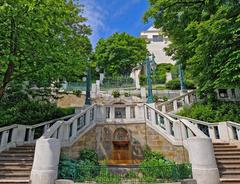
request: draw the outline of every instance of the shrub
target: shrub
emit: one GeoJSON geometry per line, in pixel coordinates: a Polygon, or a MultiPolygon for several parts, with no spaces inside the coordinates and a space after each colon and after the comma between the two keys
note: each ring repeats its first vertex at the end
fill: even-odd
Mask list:
{"type": "Polygon", "coordinates": [[[159,98],[157,95],[154,95],[153,98],[154,102],[158,102],[159,98]]]}
{"type": "MultiPolygon", "coordinates": [[[[178,79],[174,79],[172,80],[167,82],[166,85],[167,88],[173,90],[179,90],[181,88],[180,85],[180,80],[178,79]]],[[[187,89],[194,89],[196,88],[193,82],[193,81],[190,80],[186,80],[185,83],[187,89]]]]}
{"type": "Polygon", "coordinates": [[[79,160],[85,161],[88,160],[96,164],[97,166],[98,162],[98,157],[97,153],[93,150],[89,149],[84,149],[80,151],[79,156],[79,160]]]}
{"type": "Polygon", "coordinates": [[[116,90],[112,92],[113,97],[116,98],[120,97],[120,92],[116,90]]]}
{"type": "Polygon", "coordinates": [[[141,86],[145,86],[147,83],[147,79],[145,75],[140,75],[139,79],[140,83],[141,86]]]}
{"type": "Polygon", "coordinates": [[[74,108],[67,108],[65,109],[59,108],[54,104],[52,104],[48,102],[45,102],[26,100],[27,99],[16,102],[15,104],[4,102],[0,103],[0,126],[5,126],[17,123],[19,124],[28,125],[32,125],[36,124],[61,117],[74,113],[74,108]]]}
{"type": "Polygon", "coordinates": [[[80,90],[76,90],[72,92],[74,93],[73,94],[77,96],[77,97],[81,97],[82,93],[82,91],[80,90]]]}
{"type": "Polygon", "coordinates": [[[124,95],[126,97],[130,97],[130,93],[125,92],[124,95]]]}
{"type": "Polygon", "coordinates": [[[229,102],[222,102],[216,101],[216,102],[209,104],[211,103],[197,103],[193,105],[190,107],[185,107],[177,114],[179,115],[188,117],[204,121],[211,122],[231,121],[232,121],[240,123],[240,111],[239,104],[237,104],[229,102]]]}

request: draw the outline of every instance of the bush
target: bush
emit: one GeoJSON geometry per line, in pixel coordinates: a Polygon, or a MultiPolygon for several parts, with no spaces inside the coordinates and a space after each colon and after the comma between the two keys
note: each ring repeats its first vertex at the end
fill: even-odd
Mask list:
{"type": "Polygon", "coordinates": [[[93,150],[89,149],[84,149],[80,151],[79,156],[79,160],[85,161],[88,160],[96,164],[97,166],[98,162],[98,157],[97,153],[93,150]]]}
{"type": "Polygon", "coordinates": [[[140,83],[141,86],[145,86],[147,83],[147,79],[145,75],[140,75],[139,79],[140,83]]]}
{"type": "Polygon", "coordinates": [[[72,160],[69,158],[65,156],[62,156],[60,159],[59,168],[58,177],[62,179],[70,179],[76,182],[83,182],[97,176],[99,172],[99,169],[94,162],[92,162],[89,160],[72,160]]]}
{"type": "Polygon", "coordinates": [[[81,97],[82,93],[82,91],[80,90],[76,90],[72,92],[74,93],[73,94],[77,96],[77,97],[81,97]]]}
{"type": "Polygon", "coordinates": [[[124,95],[126,97],[130,97],[130,93],[125,92],[124,95]]]}
{"type": "Polygon", "coordinates": [[[116,98],[120,97],[120,92],[116,90],[112,92],[113,97],[116,98]]]}
{"type": "Polygon", "coordinates": [[[211,104],[209,103],[197,103],[193,105],[190,107],[185,107],[177,114],[179,115],[189,117],[191,118],[209,122],[215,122],[228,121],[232,121],[240,123],[240,111],[239,104],[237,104],[230,102],[221,102],[217,101],[211,104]]]}
{"type": "MultiPolygon", "coordinates": [[[[172,80],[167,82],[166,85],[167,88],[173,90],[179,90],[181,88],[180,85],[180,80],[178,79],[174,79],[172,80]]],[[[185,83],[187,89],[194,89],[196,88],[193,82],[193,81],[190,80],[186,80],[185,83]]]]}
{"type": "Polygon", "coordinates": [[[47,102],[33,101],[24,99],[13,104],[10,102],[4,102],[0,103],[0,126],[5,126],[15,124],[32,125],[58,118],[68,115],[73,114],[74,112],[74,108],[67,108],[65,109],[59,108],[54,104],[47,102]]]}
{"type": "Polygon", "coordinates": [[[144,152],[144,159],[142,163],[140,165],[140,170],[142,173],[144,177],[149,178],[147,177],[151,177],[154,179],[158,178],[159,179],[164,179],[168,181],[173,181],[181,179],[189,178],[191,175],[191,168],[189,164],[176,164],[175,162],[168,160],[161,154],[157,152],[153,152],[148,149],[147,148],[144,152]]]}

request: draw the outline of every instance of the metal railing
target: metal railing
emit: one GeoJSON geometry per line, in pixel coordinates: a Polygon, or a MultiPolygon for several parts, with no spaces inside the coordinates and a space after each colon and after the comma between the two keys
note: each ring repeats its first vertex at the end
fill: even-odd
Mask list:
{"type": "Polygon", "coordinates": [[[70,171],[69,173],[66,169],[62,170],[61,168],[66,168],[70,166],[60,162],[59,173],[59,178],[64,179],[70,179],[76,182],[80,182],[85,183],[93,182],[111,184],[121,184],[144,183],[157,183],[174,182],[192,178],[191,164],[166,164],[157,166],[145,167],[142,166],[138,167],[126,167],[118,168],[120,167],[97,166],[84,166],[80,164],[75,163],[71,168],[75,168],[70,171]]]}

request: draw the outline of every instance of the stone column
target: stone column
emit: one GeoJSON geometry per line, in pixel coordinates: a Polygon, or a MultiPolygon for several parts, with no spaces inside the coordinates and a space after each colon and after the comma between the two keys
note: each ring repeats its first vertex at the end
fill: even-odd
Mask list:
{"type": "Polygon", "coordinates": [[[218,127],[220,138],[220,139],[224,141],[229,142],[230,140],[228,129],[228,127],[226,122],[221,122],[223,123],[219,123],[218,127]]]}
{"type": "Polygon", "coordinates": [[[61,145],[59,140],[52,138],[48,138],[50,139],[39,139],[36,143],[35,153],[34,158],[33,167],[31,173],[31,184],[54,184],[55,180],[57,179],[58,171],[58,166],[59,162],[60,152],[61,145]]]}
{"type": "Polygon", "coordinates": [[[146,98],[146,91],[145,87],[141,87],[141,98],[145,100],[146,98]]]}
{"type": "Polygon", "coordinates": [[[177,112],[178,108],[177,100],[174,100],[173,103],[173,108],[174,112],[177,112]]]}
{"type": "Polygon", "coordinates": [[[193,178],[196,179],[198,184],[219,184],[220,181],[219,176],[219,172],[216,163],[213,147],[212,143],[210,138],[204,138],[192,137],[188,139],[187,139],[189,158],[191,165],[192,163],[192,168],[193,178]]]}

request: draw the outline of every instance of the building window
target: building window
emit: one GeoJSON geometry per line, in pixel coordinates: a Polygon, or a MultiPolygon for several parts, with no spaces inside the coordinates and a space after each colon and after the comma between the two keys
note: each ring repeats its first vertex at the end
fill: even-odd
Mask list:
{"type": "Polygon", "coordinates": [[[77,127],[77,131],[78,131],[85,126],[86,122],[86,114],[84,114],[84,115],[79,118],[78,117],[77,127]]]}
{"type": "Polygon", "coordinates": [[[135,119],[136,118],[135,115],[135,107],[133,106],[134,107],[130,107],[130,117],[131,119],[135,119]]]}
{"type": "Polygon", "coordinates": [[[115,118],[118,119],[125,119],[126,117],[126,108],[124,107],[116,107],[115,110],[115,118]]]}
{"type": "Polygon", "coordinates": [[[163,36],[159,35],[153,35],[153,42],[163,42],[163,36]]]}
{"type": "Polygon", "coordinates": [[[228,96],[227,89],[220,89],[218,90],[219,92],[219,97],[222,98],[228,98],[228,96]]]}
{"type": "Polygon", "coordinates": [[[106,119],[110,119],[110,107],[106,107],[106,119]]]}

